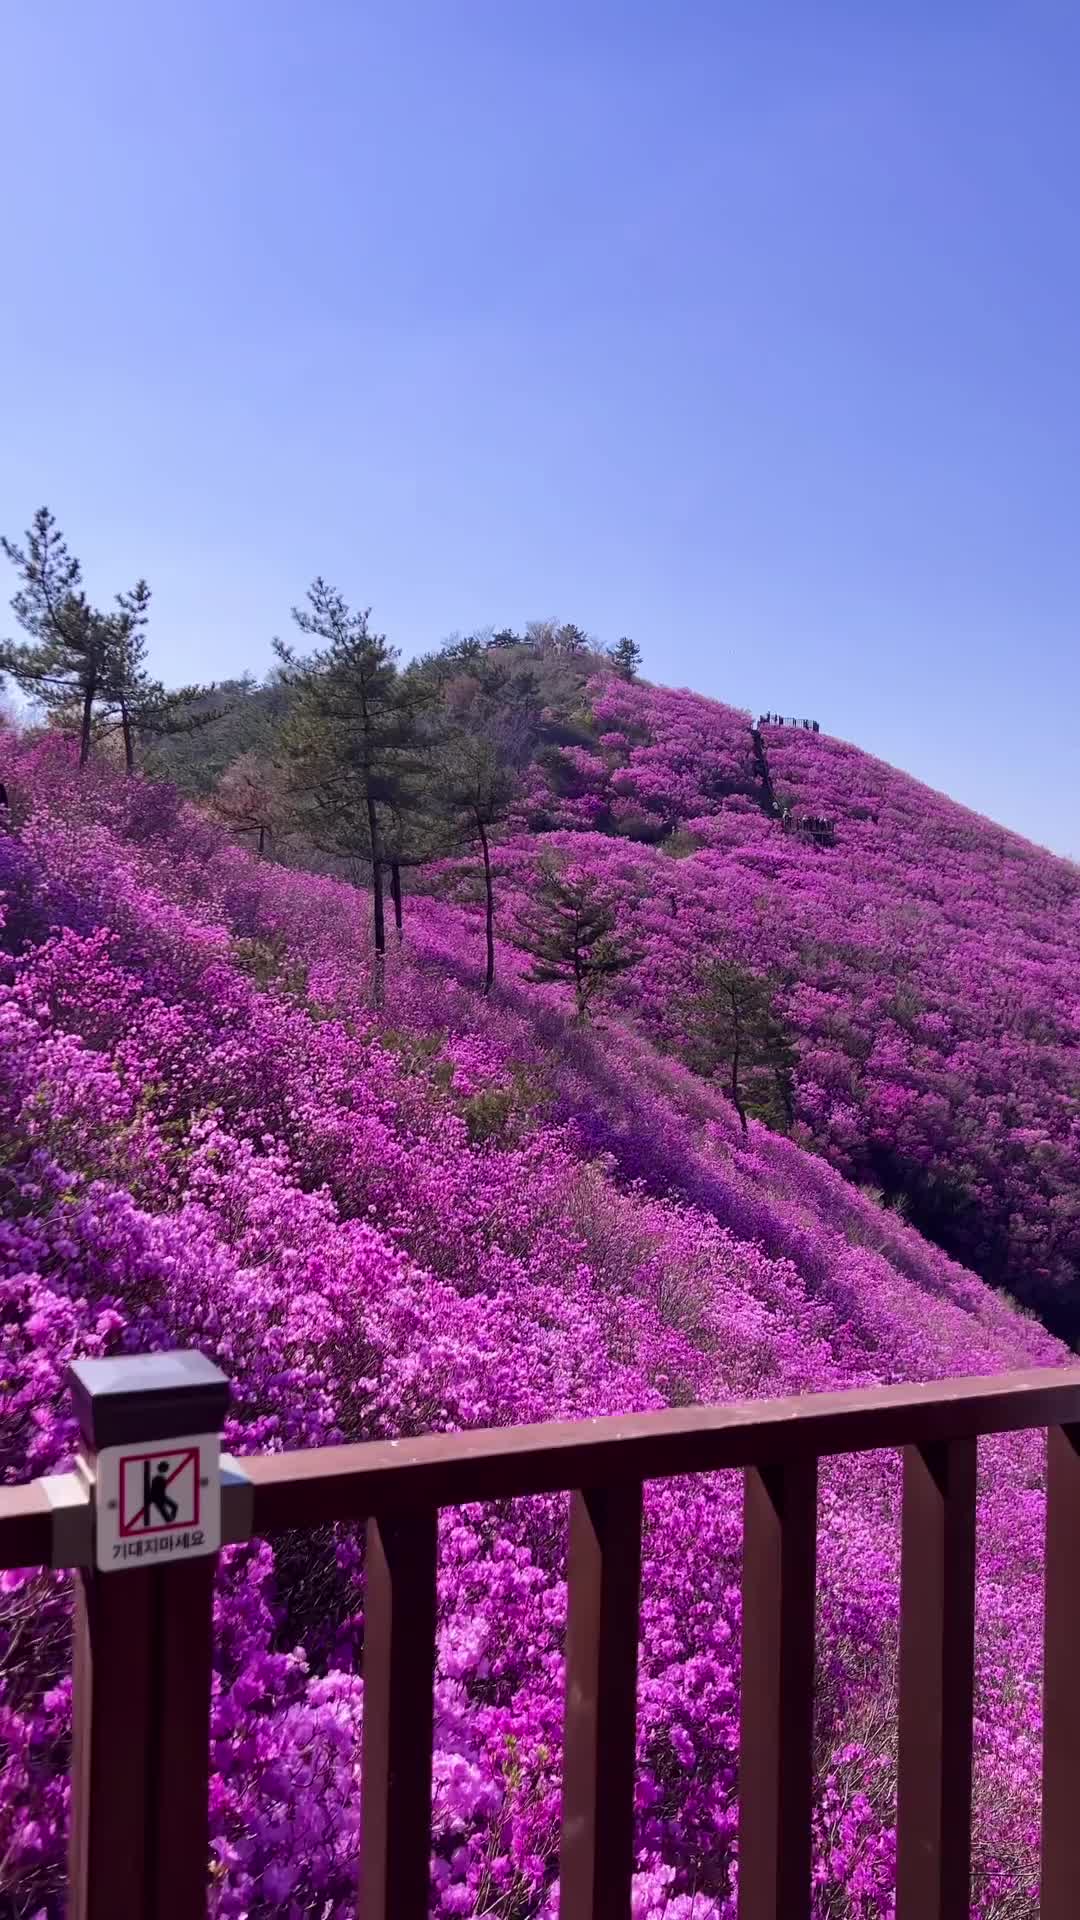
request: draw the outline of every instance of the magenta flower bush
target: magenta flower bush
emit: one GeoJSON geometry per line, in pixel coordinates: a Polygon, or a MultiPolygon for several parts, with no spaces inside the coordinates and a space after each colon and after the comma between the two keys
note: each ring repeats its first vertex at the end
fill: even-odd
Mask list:
{"type": "MultiPolygon", "coordinates": [[[[1052,1338],[804,1147],[753,1124],[745,1147],[729,1106],[641,1035],[660,1015],[646,976],[629,1013],[593,1033],[572,1028],[558,990],[526,986],[521,956],[500,948],[501,986],[488,1004],[477,996],[477,928],[469,912],[437,900],[409,902],[405,945],[391,956],[385,1011],[370,1011],[367,901],[344,885],[252,861],[166,790],[93,772],[77,781],[64,747],[3,743],[15,830],[0,837],[0,1186],[0,1451],[8,1482],[65,1466],[75,1437],[59,1382],[72,1355],[199,1345],[235,1382],[227,1443],[238,1452],[1056,1363],[1067,1356],[1052,1338]]],[[[362,1536],[347,1528],[227,1550],[219,1577],[213,1716],[212,1881],[218,1916],[338,1916],[352,1911],[357,1863],[364,1593],[362,1536]]],[[[441,1520],[432,1912],[555,1920],[564,1614],[566,1500],[548,1497],[445,1512],[441,1520]]],[[[740,1487],[735,1475],[648,1488],[643,1578],[635,1900],[637,1920],[731,1920],[737,1883],[740,1487]]],[[[819,1917],[893,1913],[894,1793],[891,1717],[897,1613],[898,1461],[873,1454],[823,1468],[814,1880],[819,1917]]],[[[984,1920],[1033,1914],[1039,1730],[1042,1467],[1037,1435],[987,1442],[981,1456],[975,1911],[984,1920]]],[[[0,1913],[60,1915],[69,1716],[67,1579],[29,1570],[0,1586],[0,1913]]],[[[666,767],[619,693],[600,718],[641,773],[625,801],[699,819],[704,763],[696,733],[666,767]]],[[[668,911],[640,846],[603,838],[605,875],[646,930],[668,911]]],[[[692,903],[706,889],[709,849],[687,862],[644,850],[692,903]]],[[[518,838],[503,853],[511,876],[529,852],[518,838]]],[[[734,747],[716,781],[742,778],[734,747]]],[[[578,858],[594,858],[592,833],[572,839],[578,858]]]]}
{"type": "MultiPolygon", "coordinates": [[[[676,993],[703,954],[723,954],[778,983],[778,1004],[796,1045],[795,1134],[853,1180],[902,1198],[914,1223],[961,1260],[1032,1307],[1068,1339],[1080,1334],[1080,1122],[1075,1097],[1080,1028],[1080,875],[1076,869],[826,734],[769,725],[760,730],[767,788],[747,715],[700,697],[602,676],[591,684],[595,750],[563,749],[534,769],[521,823],[544,828],[543,848],[559,847],[624,889],[627,928],[645,949],[643,963],[621,983],[620,997],[661,1044],[679,1043],[676,993]]],[[[504,929],[511,927],[515,892],[527,889],[538,850],[534,833],[522,831],[505,848],[504,929]]]]}

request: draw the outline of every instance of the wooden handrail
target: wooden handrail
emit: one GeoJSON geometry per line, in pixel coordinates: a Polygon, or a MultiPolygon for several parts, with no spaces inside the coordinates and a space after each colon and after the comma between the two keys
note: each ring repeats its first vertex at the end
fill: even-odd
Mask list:
{"type": "MultiPolygon", "coordinates": [[[[1047,1426],[1080,1426],[1080,1365],[954,1379],[521,1426],[508,1426],[242,1457],[238,1463],[254,1489],[254,1533],[366,1518],[390,1504],[445,1505],[782,1462],[805,1457],[917,1445],[1047,1426]]],[[[50,1564],[53,1513],[40,1481],[0,1489],[0,1569],[50,1564]]]]}
{"type": "Polygon", "coordinates": [[[239,1462],[254,1486],[254,1532],[260,1534],[348,1519],[365,1519],[389,1504],[449,1505],[752,1466],[858,1451],[942,1443],[966,1437],[1080,1422],[1080,1366],[1066,1369],[1036,1369],[986,1378],[956,1379],[581,1420],[476,1430],[246,1457],[239,1462]]]}
{"type": "Polygon", "coordinates": [[[52,1560],[53,1512],[40,1480],[24,1484],[0,1488],[0,1568],[7,1569],[50,1565],[52,1560]]]}

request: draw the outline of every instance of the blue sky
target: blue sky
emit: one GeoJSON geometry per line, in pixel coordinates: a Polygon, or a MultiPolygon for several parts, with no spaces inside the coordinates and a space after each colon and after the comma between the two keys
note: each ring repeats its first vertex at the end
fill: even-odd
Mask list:
{"type": "Polygon", "coordinates": [[[5,12],[0,137],[6,188],[0,326],[0,530],[18,532],[42,499],[57,512],[101,599],[142,571],[154,586],[153,663],[174,680],[267,668],[271,641],[316,570],[363,603],[407,654],[457,629],[556,614],[609,639],[637,636],[649,676],[747,705],[801,713],[1060,851],[1080,856],[1080,115],[1080,12],[1071,4],[669,0],[188,0],[165,7],[134,0],[19,0],[5,12]]]}

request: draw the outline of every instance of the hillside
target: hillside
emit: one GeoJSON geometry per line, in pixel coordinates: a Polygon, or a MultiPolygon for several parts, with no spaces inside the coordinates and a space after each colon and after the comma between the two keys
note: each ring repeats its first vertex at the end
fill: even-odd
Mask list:
{"type": "Polygon", "coordinates": [[[1076,959],[1080,922],[1078,870],[822,732],[763,723],[697,695],[629,683],[606,673],[589,680],[576,711],[578,744],[545,747],[532,767],[526,813],[504,852],[508,884],[500,922],[509,933],[544,849],[558,850],[606,877],[644,958],[620,983],[619,998],[660,1046],[681,1051],[686,1003],[701,957],[720,953],[773,984],[793,1055],[786,1129],[856,1182],[872,1187],[942,1247],[1040,1313],[1054,1330],[1071,1340],[1080,1329],[1080,1001],[1076,959]]]}
{"type": "MultiPolygon", "coordinates": [[[[979,1143],[959,1096],[960,1073],[1006,1130],[991,1144],[1031,1205],[1028,1247],[1049,1239],[1063,1113],[1036,1083],[1039,1062],[1067,1072],[1066,931],[1075,908],[1070,870],[992,831],[822,737],[764,737],[774,783],[835,820],[833,847],[804,840],[763,810],[747,720],[702,700],[606,681],[590,692],[584,744],[548,740],[498,855],[500,924],[509,933],[545,848],[598,868],[642,949],[599,1025],[576,1026],[560,988],[530,985],[524,955],[500,940],[494,994],[479,994],[482,934],[473,904],[413,896],[388,957],[385,1006],[370,1006],[370,900],[344,883],[254,860],[169,788],[74,766],[63,742],[3,743],[12,832],[0,835],[3,1164],[0,1282],[6,1353],[0,1436],[7,1480],[62,1465],[73,1441],[58,1382],[69,1355],[193,1343],[214,1354],[237,1384],[227,1443],[242,1450],[1007,1368],[1064,1357],[1051,1337],[799,1140],[814,1138],[857,1177],[873,1176],[860,1139],[884,1128],[884,1086],[895,1085],[903,1167],[948,1162],[963,1177],[979,1143]],[[781,990],[798,1045],[794,1138],[750,1120],[745,1139],[731,1103],[671,1054],[675,975],[699,946],[730,940],[760,967],[815,963],[812,975],[781,990]],[[990,1043],[1005,1008],[1027,1106],[1008,1113],[990,1043]],[[921,853],[930,924],[950,932],[944,958],[903,905],[921,853]],[[1043,1127],[1052,1158],[1006,1141],[1022,1125],[1043,1127]],[[994,950],[994,984],[961,965],[994,950]],[[990,910],[1008,917],[1000,956],[986,927],[990,910]],[[930,1076],[957,1075],[951,1104],[930,1076]],[[952,880],[929,860],[935,832],[952,880]]],[[[346,1532],[300,1551],[288,1541],[229,1550],[219,1589],[213,1821],[217,1914],[345,1915],[354,1887],[363,1592],[361,1542],[346,1532]]],[[[444,1517],[441,1536],[434,1894],[438,1913],[552,1917],[566,1503],[536,1499],[444,1517]]],[[[735,1915],[740,1491],[736,1477],[649,1489],[644,1563],[637,1907],[644,1920],[712,1920],[735,1915]]],[[[887,1726],[896,1627],[897,1461],[873,1455],[823,1472],[815,1896],[820,1916],[890,1914],[894,1797],[887,1726]]],[[[1029,1915],[1037,1819],[1041,1460],[1034,1436],[991,1442],[982,1454],[976,1877],[980,1920],[1029,1915]]],[[[66,1581],[8,1576],[0,1590],[3,1756],[0,1778],[0,1913],[53,1915],[64,1818],[66,1581]]],[[[427,883],[449,896],[471,885],[455,862],[427,883]]]]}
{"type": "MultiPolygon", "coordinates": [[[[1068,1341],[1080,1334],[1080,1005],[1075,956],[1080,928],[1080,876],[1077,869],[821,731],[764,721],[705,698],[620,678],[598,654],[564,657],[523,647],[484,652],[468,644],[419,664],[445,700],[499,672],[494,702],[528,730],[528,768],[514,811],[499,833],[497,921],[512,943],[544,862],[569,860],[607,892],[642,959],[619,983],[615,998],[659,1047],[700,1067],[687,1045],[686,1005],[700,994],[700,968],[719,955],[770,990],[787,1052],[781,1084],[754,1110],[896,1209],[945,1250],[1037,1312],[1068,1341]]],[[[220,726],[155,756],[157,765],[205,796],[231,753],[272,748],[288,699],[271,685],[251,690],[220,726]]],[[[409,875],[414,888],[469,904],[477,899],[477,863],[471,854],[459,866],[426,862],[409,875]]],[[[334,864],[286,840],[285,858],[316,867],[334,864]]]]}

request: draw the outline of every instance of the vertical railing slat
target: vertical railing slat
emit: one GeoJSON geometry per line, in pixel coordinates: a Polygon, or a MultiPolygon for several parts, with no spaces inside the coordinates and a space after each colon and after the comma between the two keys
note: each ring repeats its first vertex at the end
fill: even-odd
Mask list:
{"type": "Polygon", "coordinates": [[[152,1683],[154,1570],[100,1576],[90,1571],[75,1575],[73,1674],[72,1793],[69,1845],[69,1920],[145,1920],[149,1779],[146,1759],[153,1746],[153,1696],[152,1683]]]}
{"type": "Polygon", "coordinates": [[[746,1469],[743,1579],[739,1845],[739,1920],[809,1920],[811,1885],[811,1814],[817,1511],[817,1461],[812,1457],[789,1464],[746,1469]]]}
{"type": "Polygon", "coordinates": [[[634,1788],[642,1503],[640,1482],[623,1486],[578,1492],[571,1496],[569,1547],[563,1809],[560,1860],[560,1914],[563,1920],[629,1920],[633,1866],[634,1788]]]}
{"type": "Polygon", "coordinates": [[[216,1557],[195,1559],[154,1573],[159,1586],[155,1655],[159,1674],[158,1711],[162,1731],[155,1770],[155,1787],[158,1806],[148,1881],[148,1911],[158,1920],[194,1920],[206,1912],[209,1844],[209,1751],[213,1661],[213,1593],[216,1557]]]}
{"type": "Polygon", "coordinates": [[[360,1920],[428,1920],[430,1879],[432,1758],[438,1522],[435,1509],[372,1519],[368,1522],[363,1666],[364,1688],[360,1920]]]}
{"type": "Polygon", "coordinates": [[[206,1913],[208,1893],[208,1806],[214,1556],[163,1568],[77,1576],[74,1633],[72,1804],[69,1856],[71,1920],[197,1920],[206,1913]]]}
{"type": "Polygon", "coordinates": [[[1077,1646],[1077,1606],[1080,1593],[1080,1425],[1049,1429],[1047,1437],[1047,1483],[1043,1729],[1043,1776],[1041,1920],[1076,1920],[1080,1884],[1080,1659],[1077,1646]]]}
{"type": "Polygon", "coordinates": [[[904,1472],[899,1699],[897,1920],[968,1920],[970,1908],[970,1862],[977,1451],[974,1437],[904,1451],[904,1472]]]}

